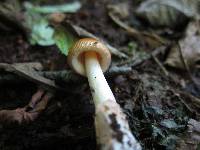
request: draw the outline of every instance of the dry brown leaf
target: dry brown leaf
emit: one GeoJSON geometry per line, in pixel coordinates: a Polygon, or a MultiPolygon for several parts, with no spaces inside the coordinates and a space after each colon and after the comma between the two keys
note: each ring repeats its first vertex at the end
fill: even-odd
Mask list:
{"type": "Polygon", "coordinates": [[[38,90],[32,97],[28,105],[25,106],[21,108],[19,108],[12,110],[0,110],[0,123],[4,124],[17,123],[20,125],[21,124],[25,123],[29,123],[35,120],[42,112],[47,106],[47,105],[49,101],[53,96],[53,94],[49,92],[46,92],[42,89],[38,89],[38,90]]]}
{"type": "Polygon", "coordinates": [[[198,13],[199,5],[200,0],[147,0],[143,2],[142,2],[140,6],[137,8],[136,13],[138,16],[144,19],[150,23],[151,25],[156,27],[161,26],[169,27],[173,28],[178,26],[178,27],[182,25],[187,22],[189,18],[195,18],[199,17],[199,11],[198,13]]]}
{"type": "MultiPolygon", "coordinates": [[[[199,67],[200,67],[200,64],[198,64],[200,60],[200,34],[199,22],[195,21],[197,22],[191,22],[188,26],[186,31],[185,38],[181,39],[179,42],[182,54],[184,59],[186,63],[190,68],[199,67]]],[[[177,45],[172,47],[168,56],[165,62],[165,64],[169,65],[169,66],[181,69],[185,69],[185,66],[181,58],[181,55],[177,45]]]]}
{"type": "Polygon", "coordinates": [[[126,2],[121,2],[123,3],[113,4],[107,6],[109,10],[113,10],[111,11],[113,12],[119,16],[121,18],[125,18],[129,17],[129,13],[130,5],[126,2]]]}

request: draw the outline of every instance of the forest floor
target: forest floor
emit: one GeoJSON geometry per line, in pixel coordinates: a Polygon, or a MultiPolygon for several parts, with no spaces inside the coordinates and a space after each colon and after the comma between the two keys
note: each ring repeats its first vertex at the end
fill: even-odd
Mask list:
{"type": "MultiPolygon", "coordinates": [[[[151,57],[136,65],[131,65],[132,69],[129,73],[123,74],[117,74],[107,79],[118,102],[127,116],[131,130],[144,149],[181,149],[185,148],[195,149],[199,145],[190,141],[191,137],[188,133],[188,125],[193,121],[200,121],[199,110],[200,107],[194,103],[195,96],[200,98],[200,94],[186,72],[166,67],[170,75],[164,73],[162,67],[151,57]]],[[[64,92],[58,90],[48,104],[46,109],[42,112],[38,118],[32,122],[18,125],[16,124],[0,125],[0,150],[51,149],[57,149],[62,150],[66,149],[81,150],[87,150],[96,149],[97,145],[96,143],[94,121],[94,108],[89,87],[87,81],[82,82],[64,83],[66,87],[70,87],[64,92]]],[[[0,33],[0,62],[7,63],[13,63],[40,62],[44,66],[45,70],[61,70],[68,69],[66,56],[62,55],[55,46],[44,47],[38,46],[32,46],[26,41],[21,33],[17,31],[5,32],[2,30],[0,33]]],[[[117,25],[110,19],[106,6],[115,2],[107,0],[98,1],[92,0],[85,0],[80,3],[82,3],[82,7],[77,13],[68,15],[67,18],[70,22],[83,28],[117,48],[123,47],[127,48],[130,42],[137,41],[124,30],[117,25]]],[[[5,82],[0,79],[0,109],[14,109],[26,105],[38,88],[37,84],[26,79],[21,82],[5,82]]],[[[160,53],[155,57],[162,63],[166,57],[168,48],[166,45],[165,53],[160,53]]],[[[146,46],[137,44],[146,54],[151,54],[154,50],[146,46]]],[[[120,59],[113,55],[113,66],[120,59]]],[[[193,73],[197,78],[200,78],[200,73],[197,71],[193,73]]],[[[134,4],[131,0],[127,2],[133,6],[134,4]]],[[[122,59],[119,61],[123,64],[126,60],[122,59]]]]}

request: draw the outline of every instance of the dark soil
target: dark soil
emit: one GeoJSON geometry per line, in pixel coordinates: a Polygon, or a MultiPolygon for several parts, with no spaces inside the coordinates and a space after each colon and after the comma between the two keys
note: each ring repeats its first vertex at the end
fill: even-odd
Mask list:
{"type": "MultiPolygon", "coordinates": [[[[196,118],[196,115],[189,111],[179,98],[175,96],[176,90],[181,89],[180,85],[175,81],[165,77],[154,61],[150,60],[135,68],[130,75],[118,75],[108,80],[116,97],[118,103],[120,104],[127,116],[132,132],[141,143],[144,149],[166,149],[165,145],[160,143],[161,139],[160,136],[154,136],[152,126],[160,128],[162,133],[166,136],[173,134],[181,136],[186,130],[186,125],[189,118],[196,118]],[[175,119],[177,124],[184,125],[173,131],[167,129],[158,123],[164,119],[175,119]],[[164,110],[159,113],[157,108],[164,110]],[[179,114],[178,110],[184,110],[179,114]]],[[[94,122],[94,107],[87,82],[82,83],[69,84],[70,90],[65,93],[57,91],[55,96],[50,102],[46,110],[42,113],[38,119],[31,123],[22,125],[0,125],[0,149],[4,150],[47,149],[57,149],[62,150],[66,149],[81,150],[89,150],[96,149],[96,142],[94,122]]],[[[0,62],[14,63],[17,62],[41,62],[47,70],[59,70],[67,68],[66,58],[60,54],[56,47],[47,47],[31,46],[26,42],[21,33],[5,32],[1,31],[0,38],[0,62]]],[[[107,41],[116,47],[126,46],[132,40],[125,31],[121,29],[111,21],[107,14],[106,4],[114,4],[114,1],[102,0],[103,1],[89,0],[83,0],[83,6],[79,12],[67,17],[71,22],[84,28],[107,41]]],[[[0,108],[13,109],[18,107],[22,107],[27,104],[31,97],[37,90],[37,85],[29,81],[26,81],[22,84],[0,84],[0,108]]],[[[131,0],[129,3],[132,4],[131,0]]]]}

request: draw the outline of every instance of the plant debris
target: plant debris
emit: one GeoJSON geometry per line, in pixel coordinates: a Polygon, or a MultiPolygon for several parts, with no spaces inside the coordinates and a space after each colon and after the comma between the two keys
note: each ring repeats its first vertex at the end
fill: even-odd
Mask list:
{"type": "MultiPolygon", "coordinates": [[[[66,3],[62,0],[56,1],[19,1],[5,0],[0,3],[0,84],[0,149],[14,150],[33,149],[60,149],[88,150],[101,148],[96,141],[96,136],[94,122],[95,109],[91,96],[87,79],[75,73],[67,64],[66,54],[73,43],[70,34],[77,38],[92,37],[104,42],[112,54],[112,63],[109,69],[104,75],[118,103],[127,117],[131,132],[144,150],[174,149],[183,150],[195,150],[200,148],[200,133],[199,129],[200,115],[200,99],[199,88],[200,82],[198,41],[199,37],[199,0],[159,0],[95,1],[88,0],[66,3]],[[63,11],[67,8],[68,12],[63,11]]],[[[122,137],[120,133],[110,137],[120,142],[122,137]]],[[[111,123],[113,128],[118,129],[113,115],[111,123]]]]}
{"type": "Polygon", "coordinates": [[[187,22],[189,18],[197,18],[199,17],[199,13],[198,8],[200,1],[198,0],[147,0],[143,2],[142,3],[138,9],[137,7],[136,13],[141,17],[147,20],[151,25],[156,26],[162,27],[162,26],[174,28],[181,25],[186,23],[187,22]],[[178,19],[179,21],[176,20],[178,19]]]}
{"type": "Polygon", "coordinates": [[[22,108],[18,108],[14,110],[0,110],[0,122],[4,124],[19,123],[17,124],[29,123],[35,120],[41,112],[45,109],[47,105],[49,100],[51,99],[53,95],[50,93],[43,94],[45,93],[44,90],[39,89],[32,97],[31,100],[28,105],[22,108]]]}
{"type": "MultiPolygon", "coordinates": [[[[197,21],[193,22],[191,22],[188,26],[186,30],[185,37],[179,41],[182,54],[186,64],[188,65],[188,67],[192,69],[192,68],[199,67],[200,55],[199,43],[200,37],[198,33],[199,33],[199,22],[197,21]]],[[[181,69],[186,69],[183,61],[182,61],[180,52],[178,49],[177,45],[176,45],[171,48],[170,53],[169,53],[165,63],[170,66],[181,69]]]]}

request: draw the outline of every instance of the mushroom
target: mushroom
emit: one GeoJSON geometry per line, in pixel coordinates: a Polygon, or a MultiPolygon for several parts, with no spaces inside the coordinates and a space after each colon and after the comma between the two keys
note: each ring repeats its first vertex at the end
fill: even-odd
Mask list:
{"type": "Polygon", "coordinates": [[[71,67],[78,73],[84,76],[87,76],[92,94],[93,99],[95,106],[95,119],[97,142],[101,146],[101,150],[141,150],[141,146],[134,137],[131,132],[128,123],[125,116],[120,107],[117,103],[113,94],[103,74],[109,67],[111,61],[111,57],[110,53],[103,43],[95,39],[91,38],[84,38],[79,40],[70,48],[68,56],[68,62],[71,67]]]}

